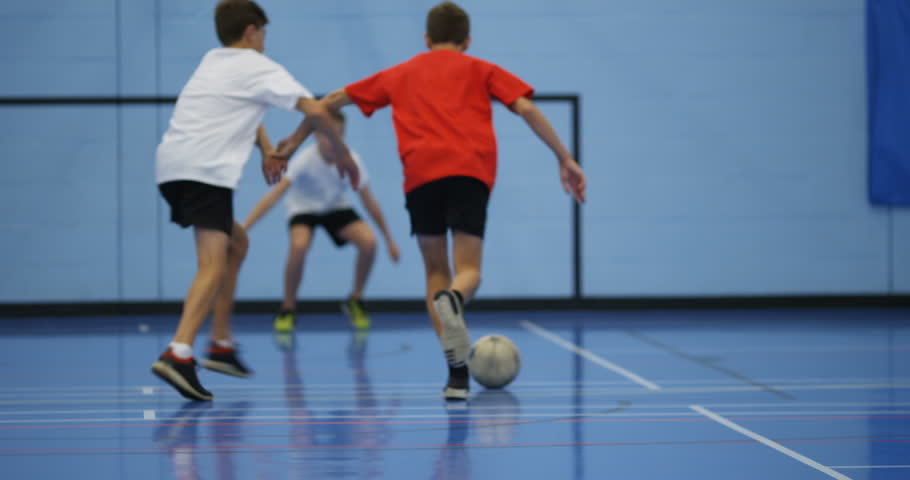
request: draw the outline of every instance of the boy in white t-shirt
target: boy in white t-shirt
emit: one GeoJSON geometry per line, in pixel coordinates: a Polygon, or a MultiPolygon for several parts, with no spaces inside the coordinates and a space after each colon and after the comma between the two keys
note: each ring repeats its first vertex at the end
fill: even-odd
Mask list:
{"type": "MultiPolygon", "coordinates": [[[[349,187],[336,171],[337,154],[333,146],[324,135],[316,133],[317,143],[297,152],[289,162],[286,174],[256,205],[242,225],[247,231],[287,193],[285,200],[289,221],[289,251],[284,274],[284,294],[280,311],[273,325],[278,332],[290,332],[295,324],[296,296],[302,277],[303,263],[310,246],[315,228],[321,226],[326,229],[336,246],[341,247],[350,241],[358,251],[351,294],[341,307],[348,313],[354,326],[360,329],[369,328],[369,318],[362,302],[364,289],[375,258],[376,237],[373,231],[353,209],[347,194],[349,187]]],[[[389,232],[380,206],[368,187],[367,172],[357,153],[351,153],[360,174],[359,197],[382,234],[390,257],[396,263],[399,258],[399,249],[389,232]]],[[[344,115],[337,111],[332,114],[339,131],[344,131],[344,115]]]]}
{"type": "Polygon", "coordinates": [[[152,367],[152,372],[171,385],[184,397],[197,401],[212,400],[212,394],[201,386],[196,375],[192,344],[208,313],[212,310],[211,342],[203,366],[218,372],[246,378],[251,372],[237,359],[230,324],[237,276],[248,247],[247,234],[233,218],[233,194],[255,142],[263,153],[263,170],[267,183],[274,183],[286,165],[271,154],[274,150],[260,122],[269,106],[304,112],[305,118],[298,130],[308,135],[317,129],[325,134],[340,155],[336,164],[341,175],[350,177],[351,183],[356,186],[358,177],[356,166],[325,108],[280,65],[263,55],[267,16],[256,3],[248,0],[223,0],[215,7],[215,27],[223,47],[208,51],[180,94],[168,128],[157,149],[156,176],[160,192],[170,206],[172,221],[183,227],[193,226],[197,260],[197,272],[185,299],[180,321],[173,340],[152,367]]]}

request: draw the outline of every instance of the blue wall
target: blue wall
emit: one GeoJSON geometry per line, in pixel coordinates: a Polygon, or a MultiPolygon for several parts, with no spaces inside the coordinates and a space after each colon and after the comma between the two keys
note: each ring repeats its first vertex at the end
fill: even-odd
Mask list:
{"type": "MultiPolygon", "coordinates": [[[[536,0],[464,1],[473,21],[472,53],[512,69],[542,92],[576,92],[582,96],[582,154],[589,181],[589,203],[583,207],[583,294],[594,297],[910,293],[910,213],[869,206],[867,199],[863,0],[629,0],[557,2],[536,0]]],[[[171,106],[4,106],[0,108],[0,144],[5,155],[0,180],[0,266],[0,302],[180,300],[196,267],[190,232],[170,225],[153,181],[154,150],[171,113],[171,106]]],[[[217,45],[211,18],[214,1],[59,0],[1,5],[4,76],[0,76],[0,96],[176,95],[205,51],[217,45]]],[[[570,203],[559,188],[553,156],[515,116],[500,108],[495,113],[500,142],[500,179],[492,200],[481,297],[567,297],[572,292],[570,203]]],[[[301,3],[291,0],[262,0],[270,19],[266,51],[314,92],[326,92],[422,51],[423,18],[432,1],[401,0],[301,3]]],[[[349,142],[366,160],[376,192],[405,257],[399,266],[380,254],[368,292],[373,298],[417,298],[423,290],[422,268],[402,204],[401,177],[388,110],[368,120],[349,109],[349,142]]],[[[277,209],[251,232],[251,251],[241,277],[240,299],[278,298],[286,241],[283,210],[277,209]]],[[[320,234],[308,262],[300,298],[334,299],[348,292],[354,256],[351,249],[337,250],[320,234]]],[[[240,219],[266,190],[254,155],[234,201],[240,219]]],[[[571,132],[569,106],[549,102],[542,107],[567,142],[571,132]]],[[[265,124],[276,141],[292,129],[300,116],[273,110],[265,124]]]]}

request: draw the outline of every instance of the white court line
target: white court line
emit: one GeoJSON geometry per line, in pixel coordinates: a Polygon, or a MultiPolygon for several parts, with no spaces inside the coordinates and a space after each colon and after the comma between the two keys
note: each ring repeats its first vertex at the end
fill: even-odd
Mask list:
{"type": "Polygon", "coordinates": [[[895,469],[910,468],[910,465],[878,465],[876,466],[835,466],[829,467],[836,469],[895,469]]]}
{"type": "MultiPolygon", "coordinates": [[[[669,412],[605,412],[617,408],[617,405],[596,407],[590,406],[584,411],[576,411],[573,406],[541,409],[518,407],[485,407],[495,413],[483,413],[475,410],[479,407],[471,407],[473,418],[501,417],[542,418],[593,418],[597,417],[658,419],[665,418],[700,418],[701,415],[690,410],[669,412]],[[557,410],[550,412],[544,410],[557,410]]],[[[343,420],[358,419],[408,419],[447,418],[449,413],[430,414],[408,413],[408,411],[400,411],[391,414],[381,413],[355,413],[357,408],[341,409],[353,413],[331,414],[313,414],[297,415],[293,413],[304,409],[286,408],[252,408],[250,409],[227,409],[227,411],[242,411],[244,415],[229,415],[203,416],[207,420],[244,419],[248,420],[292,418],[303,418],[316,420],[337,419],[343,420]],[[288,412],[288,415],[250,415],[257,412],[288,412]]],[[[726,416],[738,417],[765,416],[772,415],[784,417],[789,416],[807,416],[830,417],[847,415],[854,416],[864,412],[810,411],[768,412],[756,411],[731,412],[723,412],[726,416]]],[[[113,417],[93,418],[86,415],[74,418],[25,418],[6,420],[0,420],[0,424],[18,424],[41,423],[131,421],[134,417],[113,417]]],[[[148,420],[166,420],[179,419],[182,417],[163,417],[158,415],[156,410],[143,410],[143,419],[148,420]]],[[[85,412],[74,411],[70,412],[31,412],[35,414],[59,414],[85,415],[85,412]]],[[[305,409],[312,412],[336,410],[339,408],[305,409]]],[[[111,414],[128,413],[128,411],[111,410],[103,413],[111,414]]],[[[423,410],[438,410],[437,406],[423,410]]],[[[894,412],[900,414],[906,414],[910,412],[894,412]]]]}
{"type": "Polygon", "coordinates": [[[851,480],[850,478],[838,472],[792,450],[776,442],[743,427],[699,405],[691,405],[690,408],[699,413],[735,431],[761,443],[800,462],[832,477],[841,480],[851,480]]]}
{"type": "MultiPolygon", "coordinates": [[[[33,394],[50,396],[63,395],[96,395],[104,393],[113,394],[133,394],[139,391],[144,393],[144,389],[162,390],[163,387],[148,386],[120,387],[85,385],[87,386],[55,387],[0,387],[0,397],[33,394]]],[[[220,391],[229,391],[266,390],[270,389],[283,390],[289,387],[305,387],[309,390],[332,389],[373,389],[411,387],[416,388],[435,387],[438,383],[430,382],[392,383],[371,383],[369,387],[359,385],[353,382],[345,383],[299,384],[249,384],[245,385],[229,384],[212,384],[212,387],[220,391]]],[[[805,377],[801,378],[755,378],[754,380],[767,384],[792,384],[803,385],[821,383],[827,384],[868,382],[900,384],[910,384],[910,377],[805,377]]],[[[541,386],[583,386],[626,385],[626,380],[594,380],[576,381],[568,380],[566,381],[523,381],[514,387],[541,386]]],[[[727,379],[658,379],[653,382],[660,384],[699,385],[726,384],[733,385],[738,384],[727,379]]]]}
{"type": "Polygon", "coordinates": [[[522,320],[520,323],[521,326],[556,344],[589,360],[637,383],[652,391],[659,391],[663,389],[656,384],[643,378],[636,374],[587,350],[576,345],[550,332],[527,320],[522,320]]]}
{"type": "Polygon", "coordinates": [[[139,387],[141,394],[146,395],[154,395],[156,392],[156,387],[147,386],[139,387]]]}
{"type": "MultiPolygon", "coordinates": [[[[534,397],[539,398],[554,397],[581,396],[590,398],[600,396],[629,396],[681,394],[729,393],[764,391],[767,387],[761,386],[742,385],[734,387],[696,388],[673,388],[656,390],[630,389],[585,389],[579,392],[569,389],[562,391],[540,391],[526,390],[521,392],[522,398],[534,397]]],[[[403,394],[362,392],[354,395],[322,395],[302,392],[290,398],[305,400],[309,402],[341,402],[367,399],[380,400],[396,400],[439,399],[438,394],[403,394]]],[[[787,386],[771,385],[772,388],[788,391],[802,391],[905,389],[910,389],[910,384],[874,384],[850,384],[787,386]]],[[[169,392],[163,392],[156,397],[134,398],[123,398],[117,397],[97,399],[78,400],[78,405],[116,404],[143,404],[154,398],[160,398],[169,392]]],[[[73,405],[76,401],[69,399],[46,400],[24,398],[17,400],[0,400],[1,406],[18,405],[73,405]]],[[[254,399],[261,402],[276,401],[286,402],[289,397],[274,395],[271,391],[263,396],[218,396],[221,401],[254,399]]]]}

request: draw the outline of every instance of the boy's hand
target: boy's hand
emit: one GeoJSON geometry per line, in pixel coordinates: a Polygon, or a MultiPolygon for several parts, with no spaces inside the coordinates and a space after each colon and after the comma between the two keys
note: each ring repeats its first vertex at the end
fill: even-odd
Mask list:
{"type": "Polygon", "coordinates": [[[283,160],[287,162],[299,146],[301,142],[297,142],[293,135],[283,139],[279,142],[276,150],[272,154],[272,156],[283,160]]]}
{"type": "Polygon", "coordinates": [[[571,193],[577,202],[582,203],[586,202],[586,178],[581,168],[573,158],[562,159],[559,164],[560,172],[560,177],[563,188],[566,193],[571,193]]]}
{"type": "Polygon", "coordinates": [[[360,179],[358,167],[350,155],[340,155],[336,161],[336,168],[342,178],[348,178],[351,185],[355,191],[359,188],[359,179],[360,179]]]}
{"type": "Polygon", "coordinates": [[[270,152],[263,152],[262,165],[263,174],[267,185],[273,185],[278,181],[279,181],[287,166],[287,160],[277,156],[274,151],[270,152]]]}
{"type": "Polygon", "coordinates": [[[388,238],[386,242],[388,253],[390,257],[394,263],[398,263],[400,258],[400,252],[399,248],[395,242],[388,238]]]}

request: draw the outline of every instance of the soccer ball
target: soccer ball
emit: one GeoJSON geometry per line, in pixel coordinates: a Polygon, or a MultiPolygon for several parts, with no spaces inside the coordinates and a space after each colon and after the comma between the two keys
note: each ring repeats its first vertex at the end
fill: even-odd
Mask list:
{"type": "Polygon", "coordinates": [[[504,387],[514,380],[519,373],[521,362],[519,350],[511,340],[502,335],[494,334],[481,337],[471,347],[468,360],[470,372],[476,382],[489,389],[496,389],[504,387]]]}

